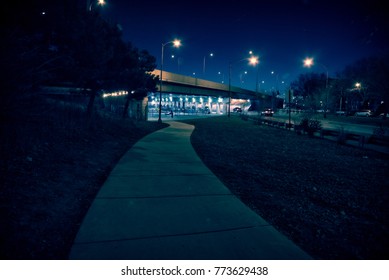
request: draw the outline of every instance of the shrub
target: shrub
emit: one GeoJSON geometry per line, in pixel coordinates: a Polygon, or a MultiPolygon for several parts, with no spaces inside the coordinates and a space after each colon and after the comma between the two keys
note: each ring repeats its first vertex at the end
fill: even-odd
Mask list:
{"type": "Polygon", "coordinates": [[[313,136],[314,133],[321,129],[321,122],[318,120],[311,119],[307,118],[303,118],[300,123],[301,128],[302,126],[303,131],[307,133],[308,135],[313,136]]]}

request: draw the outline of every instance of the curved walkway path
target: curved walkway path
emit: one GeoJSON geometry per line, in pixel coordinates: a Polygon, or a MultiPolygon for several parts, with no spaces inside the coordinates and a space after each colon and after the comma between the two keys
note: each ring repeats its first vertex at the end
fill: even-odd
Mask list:
{"type": "Polygon", "coordinates": [[[95,259],[106,260],[110,259],[145,260],[204,260],[275,259],[311,259],[308,255],[244,204],[226,188],[217,177],[203,164],[192,147],[190,137],[194,127],[183,123],[172,121],[168,127],[155,132],[145,137],[138,142],[126,153],[113,170],[97,195],[82,223],[69,255],[69,259],[95,259]]]}

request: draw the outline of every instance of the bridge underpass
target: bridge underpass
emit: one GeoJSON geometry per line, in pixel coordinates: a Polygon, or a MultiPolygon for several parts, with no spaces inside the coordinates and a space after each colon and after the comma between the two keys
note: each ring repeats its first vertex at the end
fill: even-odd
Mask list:
{"type": "MultiPolygon", "coordinates": [[[[229,109],[230,95],[231,93],[231,104],[230,108],[231,113],[235,107],[248,108],[251,104],[250,100],[257,99],[265,101],[272,97],[262,94],[258,94],[254,91],[248,90],[233,86],[230,89],[228,84],[218,83],[215,82],[163,71],[162,76],[162,97],[161,101],[162,109],[162,113],[170,113],[172,110],[174,114],[227,114],[229,109]]],[[[148,110],[150,118],[158,115],[159,102],[160,96],[160,83],[157,87],[157,92],[150,93],[148,97],[148,110]]],[[[157,69],[150,73],[156,76],[160,76],[160,70],[157,69]]]]}

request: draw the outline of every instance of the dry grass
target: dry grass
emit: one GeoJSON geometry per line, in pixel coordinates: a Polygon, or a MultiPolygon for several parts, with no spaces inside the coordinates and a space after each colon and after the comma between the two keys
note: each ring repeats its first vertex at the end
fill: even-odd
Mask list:
{"type": "Polygon", "coordinates": [[[292,131],[264,126],[259,126],[236,117],[229,118],[216,118],[188,121],[196,126],[192,138],[192,143],[200,156],[209,168],[239,197],[255,211],[315,258],[320,259],[389,259],[389,213],[388,209],[389,187],[388,175],[389,165],[389,157],[376,152],[340,145],[328,140],[310,138],[305,135],[298,135],[292,131]]]}

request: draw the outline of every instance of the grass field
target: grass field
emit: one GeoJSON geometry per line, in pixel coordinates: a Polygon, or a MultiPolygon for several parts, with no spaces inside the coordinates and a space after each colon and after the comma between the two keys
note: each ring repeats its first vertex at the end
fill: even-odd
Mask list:
{"type": "MultiPolygon", "coordinates": [[[[388,259],[388,173],[389,157],[373,152],[340,145],[328,141],[295,134],[294,132],[265,126],[259,126],[234,116],[230,119],[223,117],[209,118],[186,121],[195,125],[192,142],[199,155],[215,174],[239,197],[250,207],[315,258],[320,259],[388,259]]],[[[68,104],[38,100],[21,106],[29,109],[1,119],[0,134],[0,259],[66,259],[74,238],[81,222],[96,194],[109,173],[120,158],[133,144],[147,134],[163,127],[155,122],[133,122],[110,115],[98,114],[87,120],[83,111],[68,104]]]]}
{"type": "Polygon", "coordinates": [[[337,144],[336,142],[300,135],[288,130],[256,125],[252,122],[233,116],[194,120],[186,122],[196,125],[191,140],[197,152],[206,164],[225,184],[233,192],[255,211],[315,258],[320,259],[388,259],[389,237],[389,182],[387,172],[389,168],[389,157],[380,153],[337,144]]]}

